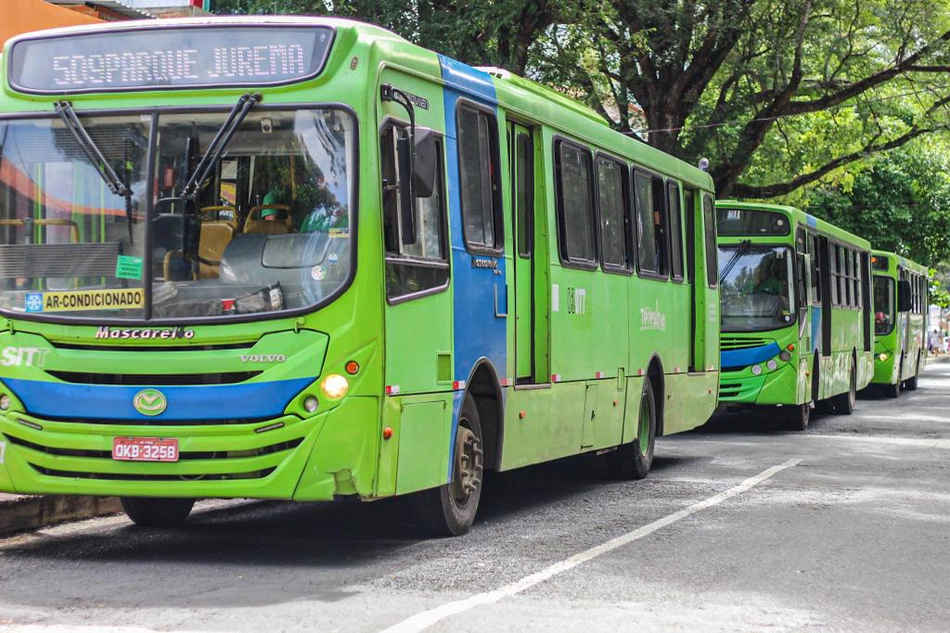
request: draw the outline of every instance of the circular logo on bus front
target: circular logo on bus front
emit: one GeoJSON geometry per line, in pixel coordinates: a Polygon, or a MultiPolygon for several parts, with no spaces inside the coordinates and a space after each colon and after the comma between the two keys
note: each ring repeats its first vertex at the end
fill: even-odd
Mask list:
{"type": "Polygon", "coordinates": [[[147,416],[156,416],[164,412],[167,406],[167,400],[163,393],[155,389],[144,389],[135,395],[133,401],[134,408],[140,413],[147,416]]]}

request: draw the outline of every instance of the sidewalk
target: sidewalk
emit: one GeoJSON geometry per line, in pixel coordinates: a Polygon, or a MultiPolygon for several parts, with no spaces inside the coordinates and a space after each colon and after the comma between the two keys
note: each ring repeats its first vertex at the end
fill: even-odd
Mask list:
{"type": "Polygon", "coordinates": [[[121,506],[118,499],[113,497],[68,496],[56,495],[45,496],[23,495],[15,495],[0,493],[0,536],[22,531],[36,529],[60,522],[90,518],[101,515],[121,512],[121,506]]]}

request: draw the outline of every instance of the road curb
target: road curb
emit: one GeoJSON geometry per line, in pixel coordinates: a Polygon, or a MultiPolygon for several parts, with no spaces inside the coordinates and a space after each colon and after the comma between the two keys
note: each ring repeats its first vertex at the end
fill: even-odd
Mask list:
{"type": "Polygon", "coordinates": [[[0,494],[0,537],[14,533],[41,528],[60,522],[85,519],[107,514],[113,514],[121,511],[121,505],[118,499],[114,497],[68,496],[58,495],[37,496],[27,495],[10,495],[0,494]]]}

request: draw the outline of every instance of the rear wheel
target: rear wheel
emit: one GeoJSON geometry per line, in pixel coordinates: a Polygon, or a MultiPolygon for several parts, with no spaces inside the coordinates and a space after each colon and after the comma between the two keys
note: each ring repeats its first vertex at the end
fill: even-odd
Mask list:
{"type": "Polygon", "coordinates": [[[853,361],[850,369],[849,386],[848,391],[838,395],[833,398],[833,405],[836,413],[842,415],[852,415],[856,402],[856,373],[853,361]]]}
{"type": "Polygon", "coordinates": [[[481,494],[483,474],[483,442],[479,413],[473,397],[466,393],[461,410],[456,435],[451,483],[417,493],[413,499],[414,513],[426,532],[436,536],[450,536],[465,534],[473,524],[481,494]]]}
{"type": "Polygon", "coordinates": [[[145,527],[171,527],[183,524],[191,513],[195,499],[167,498],[121,497],[120,501],[124,511],[135,524],[145,527]]]}
{"type": "Polygon", "coordinates": [[[615,478],[636,480],[645,478],[651,468],[654,455],[656,434],[658,426],[658,415],[652,383],[648,379],[644,381],[641,393],[638,423],[638,437],[632,442],[621,446],[615,451],[607,455],[607,465],[609,474],[615,478]]]}
{"type": "Polygon", "coordinates": [[[886,396],[890,398],[896,398],[900,395],[901,389],[901,384],[899,380],[897,382],[889,385],[883,385],[883,390],[886,396]]]}

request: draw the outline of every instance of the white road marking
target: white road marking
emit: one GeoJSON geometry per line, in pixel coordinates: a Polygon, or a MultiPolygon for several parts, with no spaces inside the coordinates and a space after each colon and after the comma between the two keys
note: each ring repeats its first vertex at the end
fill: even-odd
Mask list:
{"type": "Polygon", "coordinates": [[[734,487],[599,545],[574,555],[535,573],[491,591],[478,594],[465,599],[447,603],[415,615],[385,629],[380,633],[417,633],[450,616],[458,614],[478,606],[495,603],[504,598],[520,593],[594,558],[647,536],[660,529],[747,491],[783,470],[797,465],[801,460],[793,459],[772,467],[734,487]]]}
{"type": "Polygon", "coordinates": [[[826,435],[818,434],[807,434],[802,437],[843,440],[866,443],[871,443],[879,445],[882,449],[893,445],[923,448],[950,449],[950,439],[927,439],[896,437],[830,434],[826,435]]]}
{"type": "MultiPolygon", "coordinates": [[[[130,626],[103,626],[93,625],[89,626],[79,625],[0,625],[0,633],[122,633],[156,633],[156,629],[152,629],[130,626]]],[[[190,633],[187,631],[176,629],[176,633],[190,633]]]]}

